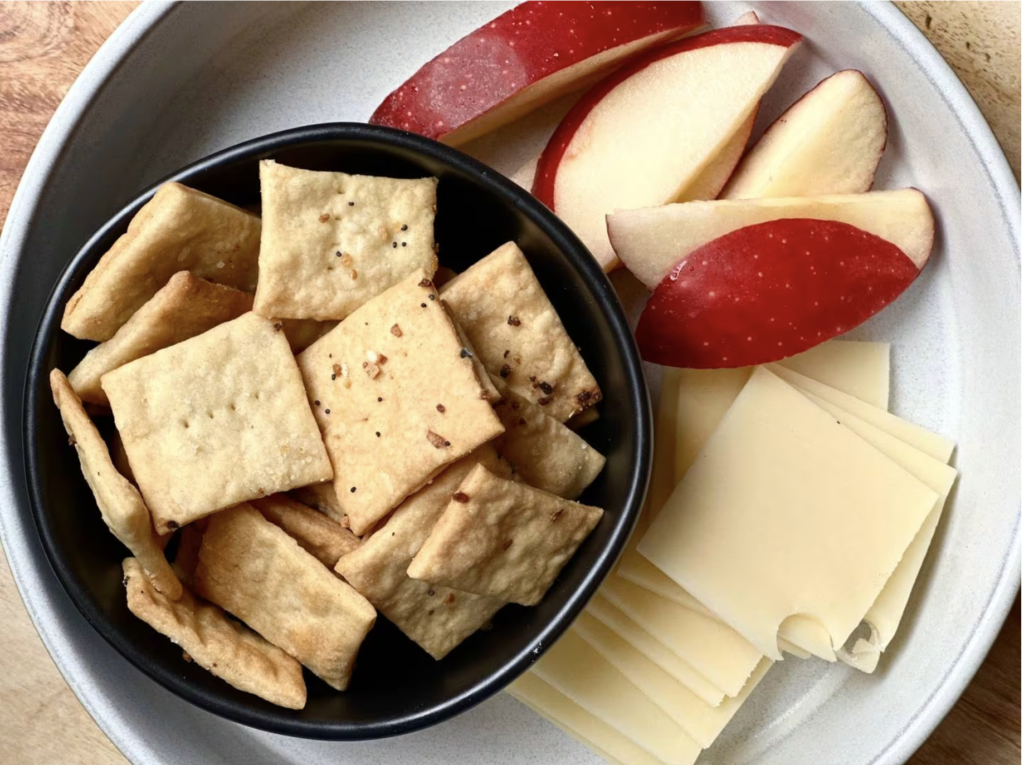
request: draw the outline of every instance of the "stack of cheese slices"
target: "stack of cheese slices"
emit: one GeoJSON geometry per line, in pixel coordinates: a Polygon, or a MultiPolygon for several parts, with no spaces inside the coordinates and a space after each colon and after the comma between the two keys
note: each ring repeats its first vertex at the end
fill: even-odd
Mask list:
{"type": "Polygon", "coordinates": [[[948,463],[955,444],[887,411],[889,395],[889,346],[883,343],[832,341],[786,361],[753,369],[691,370],[665,368],[657,416],[654,469],[645,512],[617,569],[569,631],[511,690],[512,694],[612,762],[690,764],[711,745],[774,663],[786,657],[818,658],[872,672],[896,632],[957,473],[948,463]]]}

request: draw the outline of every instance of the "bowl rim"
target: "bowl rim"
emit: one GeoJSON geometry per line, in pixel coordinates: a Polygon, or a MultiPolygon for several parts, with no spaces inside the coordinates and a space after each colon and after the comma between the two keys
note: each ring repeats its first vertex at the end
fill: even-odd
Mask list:
{"type": "Polygon", "coordinates": [[[608,278],[584,245],[560,219],[523,189],[494,170],[454,148],[406,131],[354,122],[333,122],[288,129],[245,141],[192,162],[145,189],[106,221],[68,261],[54,284],[33,339],[22,405],[22,437],[24,445],[24,476],[28,487],[29,509],[46,558],[60,585],[87,622],[122,656],[156,682],[184,700],[226,719],[269,732],[312,739],[358,741],[406,734],[440,723],[477,705],[504,688],[536,661],[575,619],[613,568],[640,516],[652,465],[653,423],[649,395],[641,360],[629,324],[608,278]],[[622,359],[627,384],[623,398],[635,413],[631,418],[637,434],[624,511],[616,520],[608,541],[577,587],[530,644],[457,696],[418,711],[367,722],[288,720],[289,709],[254,709],[216,693],[210,693],[145,656],[92,601],[87,590],[61,556],[42,500],[36,456],[40,441],[36,420],[41,398],[49,395],[47,354],[53,337],[59,332],[63,307],[57,299],[115,229],[123,228],[163,183],[178,182],[186,185],[216,167],[269,158],[281,150],[323,142],[356,141],[405,149],[473,176],[503,202],[528,218],[552,240],[558,250],[565,256],[608,321],[616,350],[622,359]]]}

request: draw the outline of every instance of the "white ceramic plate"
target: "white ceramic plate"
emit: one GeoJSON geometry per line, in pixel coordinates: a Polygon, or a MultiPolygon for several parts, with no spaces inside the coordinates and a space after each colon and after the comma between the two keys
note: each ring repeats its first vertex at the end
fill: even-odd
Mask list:
{"type": "MultiPolygon", "coordinates": [[[[924,275],[895,305],[860,329],[857,336],[894,342],[894,411],[957,439],[956,465],[962,473],[900,634],[874,677],[818,662],[788,661],[772,671],[704,762],[856,765],[903,762],[957,699],[988,650],[1020,584],[1020,192],[987,126],[961,84],[918,31],[889,4],[708,3],[713,21],[726,24],[753,6],[765,22],[792,26],[807,37],[760,112],[763,124],[824,75],[842,67],[864,69],[882,91],[891,113],[890,143],[877,180],[880,187],[917,186],[928,192],[940,218],[937,251],[924,275]]],[[[246,139],[292,126],[366,118],[382,97],[429,58],[509,4],[164,4],[146,3],[111,37],[74,86],[43,137],[15,198],[0,246],[0,307],[4,337],[0,360],[6,375],[24,368],[25,345],[59,270],[96,227],[144,187],[183,164],[246,139]],[[73,205],[79,212],[73,221],[61,215],[73,205]],[[21,267],[32,259],[32,279],[21,267]]],[[[0,532],[19,588],[44,641],[78,697],[120,749],[134,762],[316,763],[597,762],[591,754],[504,694],[442,726],[399,739],[355,745],[302,741],[249,730],[189,707],[127,664],[75,612],[52,576],[29,520],[18,448],[21,400],[4,392],[0,532]]],[[[518,128],[512,140],[483,142],[475,151],[508,172],[542,143],[540,131],[518,128]]]]}

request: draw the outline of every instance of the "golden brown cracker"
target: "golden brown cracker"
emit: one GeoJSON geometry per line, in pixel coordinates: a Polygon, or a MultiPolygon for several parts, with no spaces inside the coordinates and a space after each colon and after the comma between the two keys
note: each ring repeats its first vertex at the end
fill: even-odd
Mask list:
{"type": "Polygon", "coordinates": [[[153,579],[156,587],[170,599],[175,600],[181,596],[182,588],[163,552],[163,545],[153,528],[150,512],[136,488],[116,470],[104,441],[62,372],[54,368],[50,375],[51,390],[71,443],[77,451],[84,476],[91,489],[103,519],[110,530],[133,554],[153,579]]]}
{"type": "Polygon", "coordinates": [[[208,332],[127,364],[101,378],[139,488],[152,512],[157,531],[163,533],[233,504],[331,478],[333,473],[305,394],[298,368],[280,326],[249,312],[208,332]]]}
{"type": "Polygon", "coordinates": [[[391,514],[386,523],[357,549],[341,558],[335,569],[408,637],[438,660],[487,623],[505,603],[500,599],[476,595],[409,578],[406,570],[464,478],[475,465],[484,464],[497,472],[510,475],[509,467],[500,461],[493,446],[487,444],[450,466],[430,483],[408,498],[391,514]]]}
{"type": "Polygon", "coordinates": [[[346,690],[359,648],[376,619],[376,611],[365,598],[326,568],[280,528],[268,521],[248,503],[212,515],[203,538],[194,580],[197,593],[238,617],[272,643],[283,649],[336,689],[346,690]]]}
{"type": "Polygon", "coordinates": [[[200,334],[222,323],[238,317],[252,309],[252,295],[199,278],[186,271],[179,271],[167,283],[106,341],[89,351],[67,377],[81,400],[100,405],[110,404],[99,382],[104,374],[137,359],[200,334]]]}
{"type": "Polygon", "coordinates": [[[341,557],[357,548],[360,544],[360,539],[349,530],[316,510],[282,494],[277,494],[261,499],[253,500],[251,504],[268,520],[281,528],[299,543],[301,547],[326,566],[332,570],[341,557]]]}
{"type": "Polygon", "coordinates": [[[498,452],[513,466],[517,478],[533,487],[566,499],[576,499],[593,481],[604,467],[605,457],[565,425],[546,415],[543,409],[501,385],[502,397],[495,405],[495,411],[505,427],[505,433],[496,440],[498,452]]]}
{"type": "Polygon", "coordinates": [[[260,164],[263,226],[255,310],[265,316],[326,321],[344,319],[362,304],[396,284],[413,271],[423,269],[432,275],[436,267],[433,227],[437,182],[435,178],[407,180],[297,169],[264,159],[260,164]]]}
{"type": "Polygon", "coordinates": [[[316,420],[322,432],[335,473],[334,486],[340,510],[348,516],[352,531],[359,535],[445,467],[504,430],[487,400],[490,394],[478,374],[469,351],[464,348],[426,273],[421,270],[372,300],[297,357],[316,420]]]}
{"type": "Polygon", "coordinates": [[[540,601],[561,570],[602,517],[602,509],[572,502],[524,485],[497,477],[482,466],[476,466],[453,495],[449,504],[408,568],[409,577],[525,605],[534,605],[540,601]]]}
{"type": "Polygon", "coordinates": [[[77,338],[106,341],[177,272],[186,270],[201,278],[249,292],[256,289],[261,222],[258,217],[216,198],[176,183],[167,183],[160,187],[154,196],[133,218],[126,232],[101,259],[65,307],[61,328],[77,338]]]}
{"type": "Polygon", "coordinates": [[[143,574],[142,567],[135,558],[128,558],[123,563],[124,577],[128,606],[131,612],[183,649],[187,657],[237,689],[256,695],[272,703],[291,709],[302,709],[306,702],[306,689],[301,666],[297,661],[243,625],[228,618],[219,607],[196,599],[185,590],[178,601],[171,601],[155,589],[143,574]]]}
{"type": "Polygon", "coordinates": [[[441,297],[450,306],[487,370],[505,381],[513,391],[543,407],[548,415],[562,422],[600,401],[601,391],[522,252],[514,243],[508,242],[447,283],[441,291],[441,297]]]}

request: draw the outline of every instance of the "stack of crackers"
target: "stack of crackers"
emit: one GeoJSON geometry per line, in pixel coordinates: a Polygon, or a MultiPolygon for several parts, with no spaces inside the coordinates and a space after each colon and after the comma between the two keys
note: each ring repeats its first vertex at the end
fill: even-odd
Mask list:
{"type": "Polygon", "coordinates": [[[381,178],[292,168],[261,161],[262,218],[174,182],[160,188],[67,304],[61,327],[73,336],[98,343],[67,376],[53,369],[51,390],[105,523],[132,554],[123,563],[129,609],[182,648],[185,656],[236,687],[287,708],[300,709],[307,703],[303,666],[335,689],[347,689],[362,644],[379,612],[438,661],[488,622],[506,604],[536,605],[601,517],[603,511],[574,501],[603,469],[605,459],[572,429],[594,418],[601,391],[517,245],[507,243],[437,290],[434,230],[438,180],[381,178]],[[108,447],[90,416],[112,415],[117,432],[108,447]]]}

